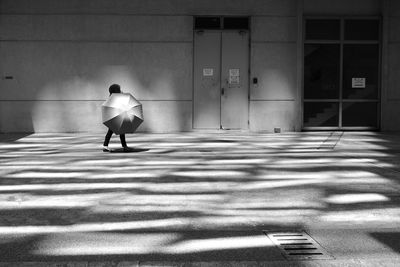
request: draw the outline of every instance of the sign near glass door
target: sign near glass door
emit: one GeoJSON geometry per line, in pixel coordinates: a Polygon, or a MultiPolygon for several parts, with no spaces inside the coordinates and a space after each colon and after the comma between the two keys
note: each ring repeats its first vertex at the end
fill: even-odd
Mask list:
{"type": "Polygon", "coordinates": [[[352,88],[365,88],[366,86],[366,78],[352,78],[352,88]]]}

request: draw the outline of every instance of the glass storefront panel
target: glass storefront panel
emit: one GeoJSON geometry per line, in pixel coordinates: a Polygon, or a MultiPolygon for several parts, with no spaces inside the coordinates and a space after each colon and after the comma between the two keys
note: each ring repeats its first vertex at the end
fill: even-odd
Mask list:
{"type": "Polygon", "coordinates": [[[345,129],[349,129],[362,127],[366,129],[379,128],[380,68],[380,43],[381,35],[380,31],[381,23],[379,18],[358,18],[310,18],[305,21],[305,33],[303,53],[304,57],[303,80],[303,127],[311,129],[315,127],[345,129]]]}
{"type": "Polygon", "coordinates": [[[336,19],[310,19],[306,21],[306,40],[339,40],[340,38],[340,20],[336,19]]]}
{"type": "Polygon", "coordinates": [[[379,77],[379,44],[345,44],[343,52],[343,99],[378,99],[379,77]]]}
{"type": "Polygon", "coordinates": [[[339,104],[332,102],[304,102],[304,126],[309,127],[337,127],[339,120],[339,104]]]}
{"type": "Polygon", "coordinates": [[[346,20],[345,23],[345,30],[344,37],[345,35],[345,40],[379,40],[379,20],[364,20],[359,19],[355,20],[346,20]]]}
{"type": "Polygon", "coordinates": [[[344,127],[348,126],[349,127],[377,127],[378,111],[378,107],[376,102],[344,102],[343,105],[342,118],[343,122],[342,123],[344,127]]]}
{"type": "Polygon", "coordinates": [[[340,63],[340,45],[336,44],[305,44],[304,51],[304,99],[335,99],[339,97],[340,63]]]}

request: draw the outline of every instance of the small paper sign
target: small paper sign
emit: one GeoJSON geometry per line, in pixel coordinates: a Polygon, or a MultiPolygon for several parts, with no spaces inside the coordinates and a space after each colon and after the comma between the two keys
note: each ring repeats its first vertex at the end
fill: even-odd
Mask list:
{"type": "Polygon", "coordinates": [[[229,69],[229,75],[232,76],[239,76],[240,75],[239,70],[240,69],[229,69]]]}
{"type": "Polygon", "coordinates": [[[240,70],[238,69],[229,69],[229,84],[239,84],[240,82],[240,70]]]}
{"type": "Polygon", "coordinates": [[[352,78],[352,88],[365,88],[366,86],[366,78],[352,78]]]}
{"type": "Polygon", "coordinates": [[[231,76],[229,79],[229,83],[232,84],[239,84],[240,82],[239,76],[231,76]]]}
{"type": "Polygon", "coordinates": [[[213,76],[213,68],[204,68],[203,71],[203,76],[213,76]]]}

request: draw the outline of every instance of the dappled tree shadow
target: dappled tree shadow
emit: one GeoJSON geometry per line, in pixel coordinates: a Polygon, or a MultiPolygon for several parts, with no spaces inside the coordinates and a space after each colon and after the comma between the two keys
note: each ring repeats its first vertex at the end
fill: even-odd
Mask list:
{"type": "MultiPolygon", "coordinates": [[[[20,241],[26,258],[99,257],[125,257],[129,254],[133,259],[196,260],[253,260],[284,259],[261,230],[310,228],[317,224],[320,228],[340,225],[345,228],[378,226],[395,227],[400,219],[399,196],[400,136],[374,133],[314,133],[264,134],[221,132],[223,133],[136,134],[128,141],[134,149],[133,153],[105,153],[101,151],[102,136],[87,134],[36,134],[17,140],[1,139],[0,222],[0,236],[19,236],[6,239],[4,248],[10,248],[20,241]]],[[[3,250],[8,259],[19,256],[3,250]]]]}
{"type": "Polygon", "coordinates": [[[399,244],[400,237],[400,233],[398,232],[372,232],[374,233],[370,233],[370,235],[382,243],[386,245],[394,251],[398,253],[400,253],[400,242],[399,244]]]}

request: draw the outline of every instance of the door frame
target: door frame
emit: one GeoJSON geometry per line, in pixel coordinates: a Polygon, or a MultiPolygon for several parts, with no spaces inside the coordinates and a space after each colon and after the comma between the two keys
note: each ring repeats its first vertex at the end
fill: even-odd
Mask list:
{"type": "Polygon", "coordinates": [[[223,129],[221,124],[222,120],[222,110],[221,112],[222,104],[221,92],[222,86],[222,32],[229,32],[246,31],[248,35],[248,53],[247,57],[248,67],[248,77],[246,87],[247,85],[247,121],[246,128],[238,129],[232,129],[233,131],[237,130],[241,130],[245,131],[250,129],[250,103],[251,67],[251,16],[233,16],[229,15],[225,16],[224,15],[220,16],[204,15],[206,16],[197,15],[199,16],[193,16],[193,43],[192,50],[193,48],[192,73],[193,77],[192,78],[192,130],[221,130],[228,131],[231,129],[223,129]],[[220,79],[219,108],[219,119],[220,123],[219,128],[212,129],[210,128],[194,128],[195,120],[194,108],[195,104],[195,92],[194,94],[195,86],[195,35],[200,32],[204,32],[206,31],[221,32],[220,53],[220,74],[219,81],[220,79]],[[219,17],[221,20],[221,28],[217,29],[195,29],[195,19],[198,17],[219,17]],[[234,17],[240,17],[248,19],[248,29],[223,29],[223,19],[227,17],[229,18],[234,17]]]}

